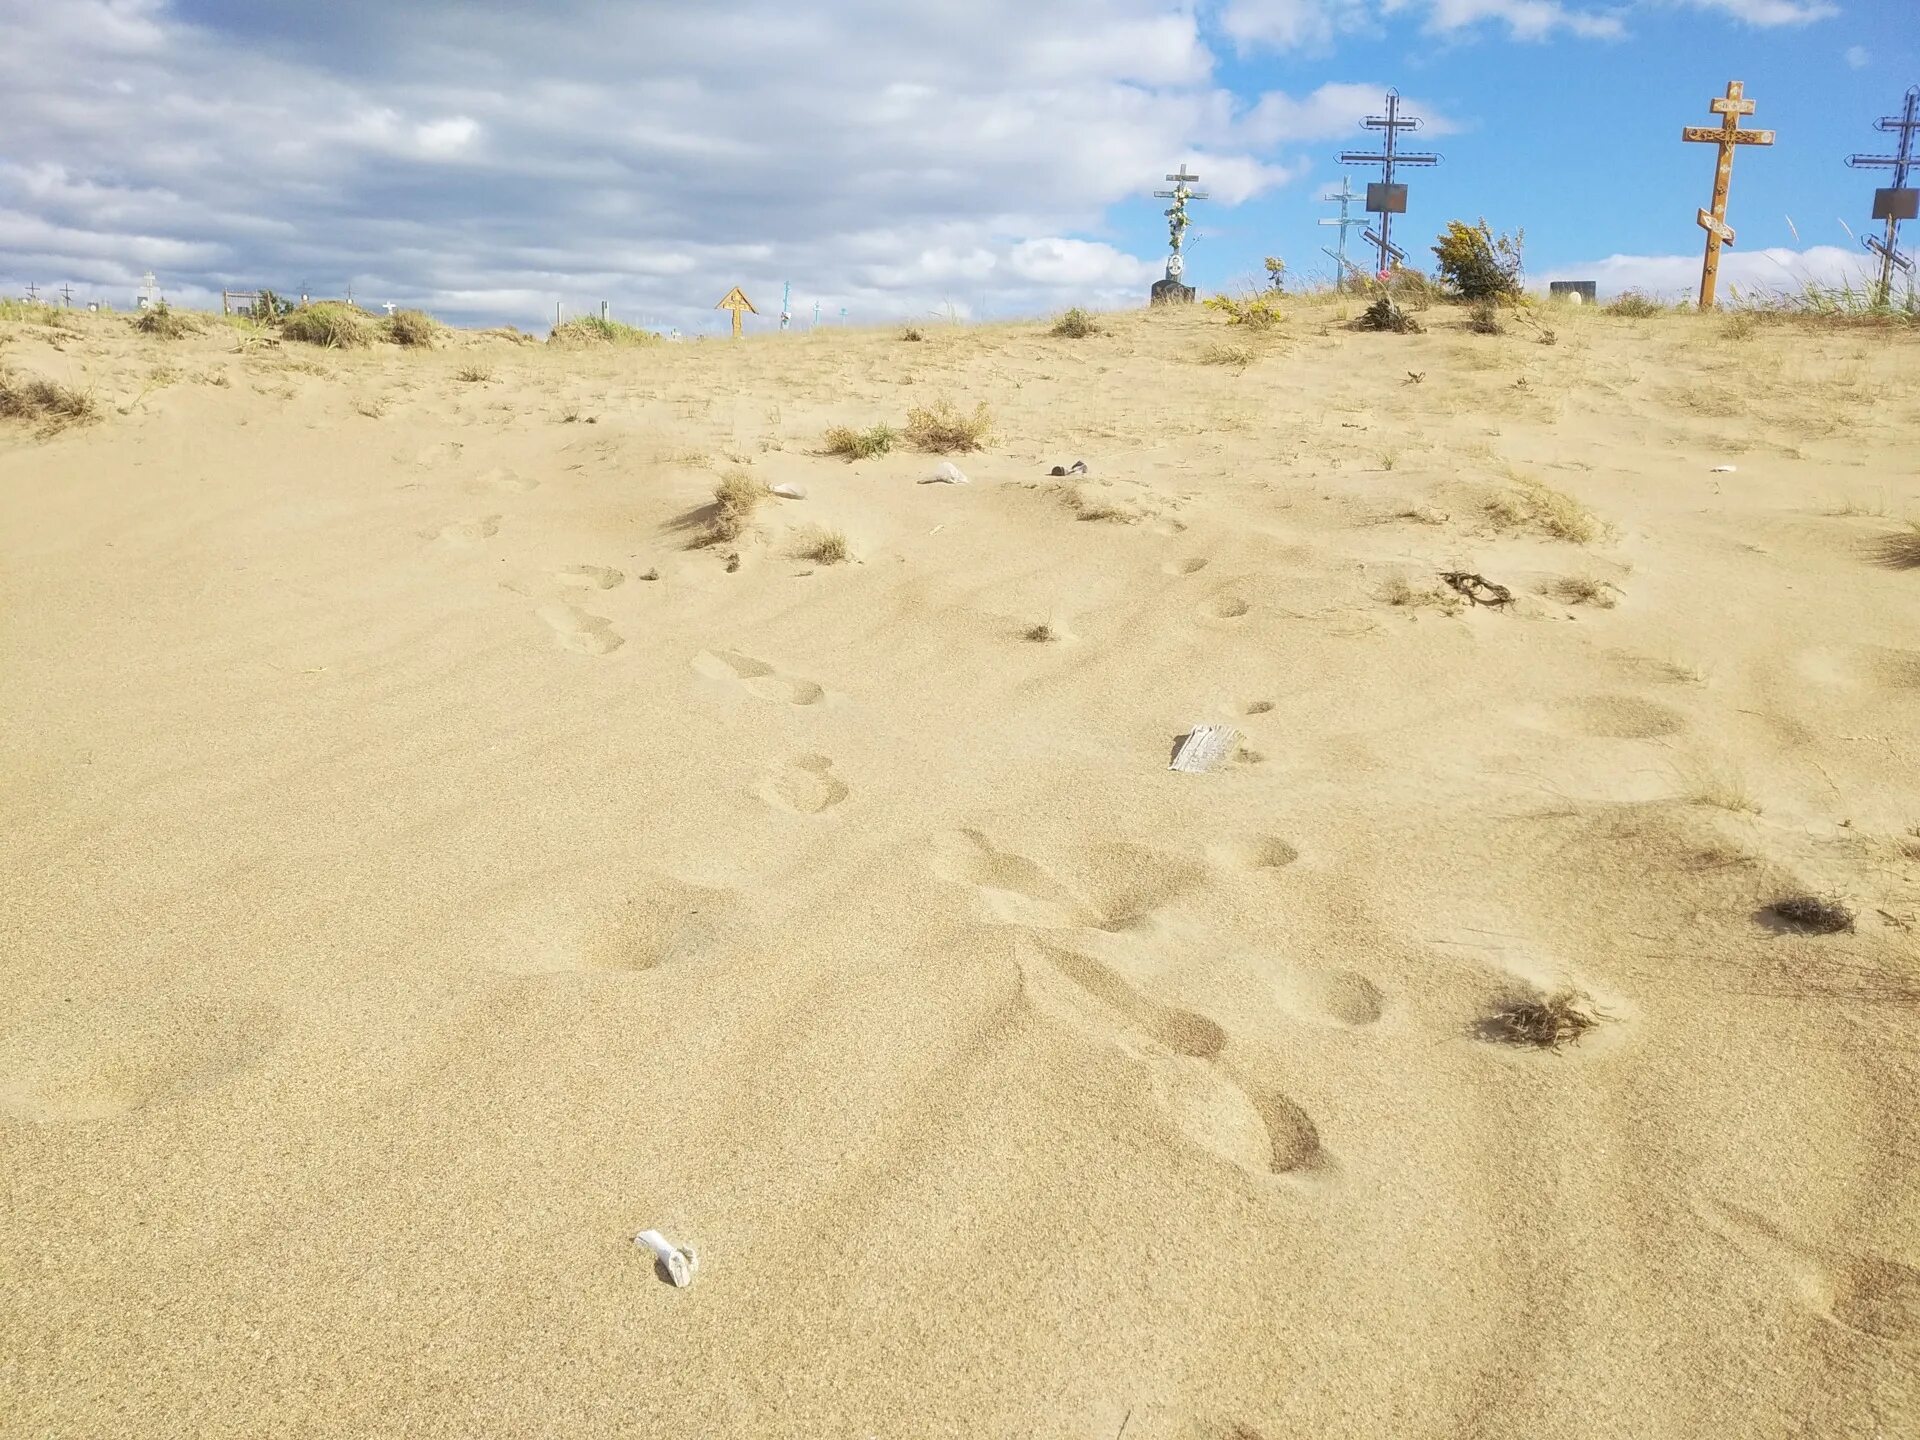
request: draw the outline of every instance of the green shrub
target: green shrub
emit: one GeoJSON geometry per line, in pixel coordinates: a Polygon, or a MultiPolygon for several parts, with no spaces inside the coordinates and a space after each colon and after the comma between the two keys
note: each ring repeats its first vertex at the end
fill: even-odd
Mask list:
{"type": "Polygon", "coordinates": [[[376,334],[373,318],[357,308],[341,302],[320,302],[298,308],[286,316],[282,323],[282,333],[289,338],[325,347],[342,349],[363,347],[372,344],[376,334]]]}
{"type": "Polygon", "coordinates": [[[1432,251],[1438,258],[1439,277],[1454,297],[1472,300],[1497,299],[1521,294],[1522,247],[1525,232],[1494,235],[1483,218],[1474,226],[1458,220],[1450,221],[1432,251]]]}

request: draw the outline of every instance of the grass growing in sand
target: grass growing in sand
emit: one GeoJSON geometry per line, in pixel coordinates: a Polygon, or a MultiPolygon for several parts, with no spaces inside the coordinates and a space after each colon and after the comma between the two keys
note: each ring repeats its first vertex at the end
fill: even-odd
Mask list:
{"type": "Polygon", "coordinates": [[[1667,313],[1668,307],[1638,291],[1626,291],[1605,308],[1605,314],[1634,319],[1649,318],[1667,313]]]}
{"type": "Polygon", "coordinates": [[[132,327],[141,334],[163,339],[178,339],[199,331],[199,323],[194,317],[173,310],[163,301],[142,311],[130,321],[132,327]]]}
{"type": "Polygon", "coordinates": [[[401,309],[386,317],[382,325],[387,338],[398,345],[414,348],[432,348],[440,328],[437,322],[420,310],[401,309]]]}
{"type": "Polygon", "coordinates": [[[1437,586],[1424,588],[1414,587],[1405,576],[1393,576],[1383,586],[1378,597],[1390,607],[1410,609],[1436,608],[1449,615],[1458,614],[1465,606],[1465,602],[1455,591],[1437,586]]]}
{"type": "Polygon", "coordinates": [[[1086,338],[1100,333],[1100,329],[1090,313],[1081,307],[1073,307],[1064,313],[1053,325],[1051,332],[1055,337],[1074,338],[1086,338]]]}
{"type": "Polygon", "coordinates": [[[1022,639],[1036,643],[1052,643],[1060,638],[1058,633],[1050,623],[1043,622],[1033,625],[1022,632],[1022,639]]]}
{"type": "Polygon", "coordinates": [[[660,343],[660,337],[650,331],[621,322],[596,316],[581,316],[554,326],[549,335],[547,343],[555,348],[574,349],[604,346],[641,346],[660,343]]]}
{"type": "Polygon", "coordinates": [[[1474,1025],[1475,1032],[1482,1040],[1516,1047],[1556,1051],[1576,1042],[1607,1017],[1594,1004],[1590,996],[1569,987],[1550,994],[1534,994],[1511,997],[1474,1025]]]}
{"type": "Polygon", "coordinates": [[[8,371],[0,371],[0,418],[43,422],[54,427],[97,420],[99,412],[92,395],[42,378],[21,376],[8,371]]]}
{"type": "Polygon", "coordinates": [[[991,420],[987,405],[981,402],[970,415],[962,413],[948,397],[942,397],[927,405],[909,410],[906,428],[907,440],[921,450],[936,453],[949,453],[981,449],[991,439],[991,420]]]}
{"type": "Polygon", "coordinates": [[[1907,521],[1905,530],[1897,531],[1881,537],[1872,542],[1871,550],[1876,562],[1888,569],[1904,570],[1920,569],[1920,521],[1907,521]]]}
{"type": "Polygon", "coordinates": [[[744,532],[752,516],[768,495],[766,486],[742,472],[735,471],[723,478],[713,491],[714,513],[706,529],[695,544],[711,545],[734,541],[744,532]]]}
{"type": "Polygon", "coordinates": [[[826,453],[844,457],[850,461],[873,458],[888,453],[898,437],[892,427],[884,423],[878,423],[861,432],[846,426],[831,427],[825,432],[824,443],[826,453]]]}
{"type": "Polygon", "coordinates": [[[1800,933],[1825,935],[1853,931],[1857,921],[1852,910],[1838,899],[1813,895],[1794,895],[1777,900],[1767,908],[1781,924],[1800,933]]]}
{"type": "Polygon", "coordinates": [[[373,342],[376,333],[373,319],[357,308],[336,302],[322,302],[297,309],[282,321],[281,333],[287,338],[324,347],[343,349],[365,347],[373,342]]]}
{"type": "Polygon", "coordinates": [[[1554,538],[1578,544],[1594,543],[1605,538],[1609,532],[1605,524],[1573,498],[1532,477],[1510,471],[1515,488],[1492,497],[1484,505],[1487,515],[1499,529],[1530,528],[1554,538]]]}
{"type": "Polygon", "coordinates": [[[1587,605],[1605,609],[1614,608],[1621,592],[1614,583],[1586,575],[1560,577],[1546,586],[1543,592],[1569,605],[1587,605]]]}
{"type": "Polygon", "coordinates": [[[821,528],[809,531],[801,537],[796,553],[802,558],[809,559],[824,565],[838,564],[847,561],[851,555],[849,543],[844,533],[837,530],[821,528]]]}
{"type": "Polygon", "coordinates": [[[1736,814],[1761,814],[1761,807],[1738,771],[1730,765],[1703,763],[1682,772],[1686,800],[1690,803],[1719,809],[1736,814]]]}
{"type": "Polygon", "coordinates": [[[1255,358],[1255,353],[1251,345],[1216,342],[1208,345],[1198,352],[1196,357],[1201,364],[1228,365],[1243,368],[1252,363],[1255,358]]]}
{"type": "Polygon", "coordinates": [[[460,367],[455,373],[456,380],[471,383],[484,383],[492,380],[495,376],[492,367],[483,364],[475,363],[460,367]]]}

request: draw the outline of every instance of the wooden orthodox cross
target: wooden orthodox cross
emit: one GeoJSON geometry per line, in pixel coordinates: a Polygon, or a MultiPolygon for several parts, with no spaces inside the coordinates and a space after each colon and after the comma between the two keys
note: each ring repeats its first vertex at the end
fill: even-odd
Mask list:
{"type": "Polygon", "coordinates": [[[1853,168],[1892,168],[1892,186],[1876,190],[1873,218],[1886,221],[1885,238],[1869,235],[1862,238],[1866,247],[1880,256],[1881,265],[1876,304],[1885,306],[1890,302],[1893,268],[1913,274],[1913,260],[1898,250],[1898,228],[1901,220],[1920,218],[1920,192],[1908,186],[1909,171],[1916,163],[1913,154],[1914,134],[1920,130],[1920,86],[1906,91],[1903,115],[1883,117],[1875,122],[1875,129],[1900,135],[1895,156],[1857,154],[1848,157],[1846,164],[1853,168]]]}
{"type": "Polygon", "coordinates": [[[1684,126],[1683,141],[1718,144],[1719,154],[1711,209],[1698,209],[1696,221],[1707,233],[1699,300],[1701,310],[1714,307],[1720,247],[1734,243],[1735,232],[1725,221],[1734,146],[1741,144],[1770,146],[1775,138],[1772,130],[1739,130],[1739,117],[1754,114],[1755,102],[1743,97],[1743,81],[1729,81],[1724,97],[1711,100],[1709,110],[1724,117],[1718,126],[1684,126]]]}
{"type": "Polygon", "coordinates": [[[737,285],[714,307],[732,311],[732,338],[739,338],[742,333],[742,312],[759,313],[737,285]]]}

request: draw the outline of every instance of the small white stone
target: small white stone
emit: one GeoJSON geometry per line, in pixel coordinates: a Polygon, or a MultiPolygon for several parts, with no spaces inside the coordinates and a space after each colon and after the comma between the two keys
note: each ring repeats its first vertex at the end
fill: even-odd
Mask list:
{"type": "Polygon", "coordinates": [[[781,483],[770,487],[770,493],[778,497],[797,500],[806,498],[807,491],[801,486],[790,483],[781,483]]]}

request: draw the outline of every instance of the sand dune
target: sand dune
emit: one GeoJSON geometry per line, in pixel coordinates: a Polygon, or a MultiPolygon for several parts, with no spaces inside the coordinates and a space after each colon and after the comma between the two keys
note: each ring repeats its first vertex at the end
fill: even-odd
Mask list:
{"type": "Polygon", "coordinates": [[[1562,313],[1556,343],[1474,335],[1437,310],[1425,336],[1354,335],[1325,300],[1250,341],[1203,311],[1118,316],[1085,341],[1026,326],[802,335],[593,353],[455,335],[433,353],[269,347],[221,327],[165,344],[108,317],[0,326],[7,367],[92,390],[97,424],[0,427],[6,985],[0,1015],[6,1433],[25,1435],[1424,1437],[1895,1436],[1920,1422],[1920,579],[1884,548],[1920,510],[1920,348],[1900,334],[1562,313]],[[821,453],[827,427],[893,424],[941,396],[994,421],[963,485],[920,485],[939,457],[905,448],[855,463],[821,453]],[[1502,1043],[1487,1018],[1569,991],[1598,1023],[1557,1053],[1502,1043]],[[733,473],[801,487],[711,545],[715,486],[733,473]],[[1212,774],[1170,773],[1173,741],[1197,723],[1235,726],[1239,746],[1212,774]],[[697,1283],[676,1291],[631,1240],[650,1226],[701,1249],[697,1283]],[[1845,903],[1853,930],[1799,932],[1769,907],[1800,893],[1845,903]],[[1514,600],[1472,606],[1440,574],[1479,573],[1514,600]]]}

